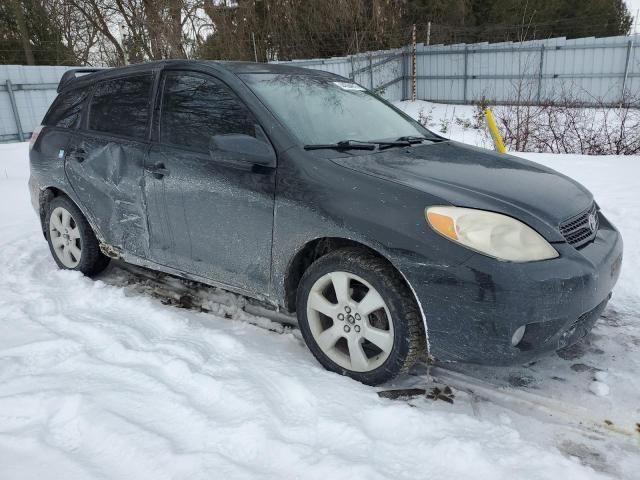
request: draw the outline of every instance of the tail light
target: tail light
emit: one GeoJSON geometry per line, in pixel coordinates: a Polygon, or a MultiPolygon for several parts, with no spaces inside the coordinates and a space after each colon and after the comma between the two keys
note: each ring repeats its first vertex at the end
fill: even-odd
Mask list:
{"type": "Polygon", "coordinates": [[[29,148],[31,150],[35,144],[36,141],[43,127],[43,125],[39,125],[33,130],[30,141],[29,148]]]}

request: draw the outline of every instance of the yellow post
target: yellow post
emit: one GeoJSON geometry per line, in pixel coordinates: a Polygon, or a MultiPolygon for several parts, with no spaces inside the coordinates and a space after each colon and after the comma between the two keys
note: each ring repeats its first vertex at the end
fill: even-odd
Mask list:
{"type": "Polygon", "coordinates": [[[506,153],[506,149],[498,129],[493,115],[490,108],[485,108],[485,114],[486,118],[489,129],[494,142],[495,148],[498,152],[502,153],[506,153]]]}

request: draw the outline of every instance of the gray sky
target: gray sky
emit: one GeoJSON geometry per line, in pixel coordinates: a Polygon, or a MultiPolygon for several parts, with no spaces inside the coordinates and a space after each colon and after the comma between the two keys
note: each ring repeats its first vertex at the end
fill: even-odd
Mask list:
{"type": "Polygon", "coordinates": [[[633,16],[635,16],[637,12],[640,7],[640,0],[625,0],[628,9],[633,16]]]}
{"type": "MultiPolygon", "coordinates": [[[[635,31],[640,33],[640,25],[638,22],[638,18],[636,18],[638,15],[638,10],[640,10],[640,0],[624,0],[630,13],[634,17],[635,31]]],[[[632,26],[632,33],[634,32],[634,28],[632,26]]]]}

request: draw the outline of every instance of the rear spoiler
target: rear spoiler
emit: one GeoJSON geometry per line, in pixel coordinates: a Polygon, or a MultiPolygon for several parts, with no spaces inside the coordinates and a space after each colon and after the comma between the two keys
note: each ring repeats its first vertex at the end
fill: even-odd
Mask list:
{"type": "Polygon", "coordinates": [[[66,71],[63,75],[57,87],[57,93],[59,93],[70,83],[74,81],[81,76],[86,74],[98,72],[103,69],[99,68],[79,68],[77,69],[71,69],[66,71]]]}

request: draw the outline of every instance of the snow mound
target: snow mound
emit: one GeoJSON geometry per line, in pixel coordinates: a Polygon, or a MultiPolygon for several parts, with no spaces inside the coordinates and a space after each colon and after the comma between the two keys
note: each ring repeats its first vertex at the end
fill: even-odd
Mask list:
{"type": "Polygon", "coordinates": [[[597,380],[592,382],[589,386],[589,390],[596,395],[601,397],[609,395],[610,391],[610,390],[609,386],[605,383],[597,380]]]}

